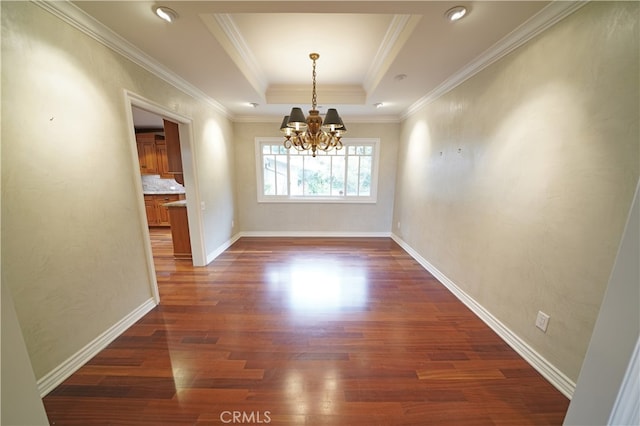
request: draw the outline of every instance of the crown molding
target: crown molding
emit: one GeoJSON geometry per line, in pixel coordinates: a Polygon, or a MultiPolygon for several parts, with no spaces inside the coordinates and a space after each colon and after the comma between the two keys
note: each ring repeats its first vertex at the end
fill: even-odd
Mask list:
{"type": "Polygon", "coordinates": [[[234,119],[228,109],[182,78],[168,69],[117,34],[74,5],[69,0],[57,1],[30,0],[35,4],[92,38],[150,72],[186,94],[206,103],[230,120],[234,119]]]}
{"type": "MultiPolygon", "coordinates": [[[[391,115],[377,116],[345,116],[341,115],[341,116],[347,125],[352,124],[396,124],[400,123],[400,117],[391,115]]],[[[282,116],[251,115],[244,115],[242,116],[236,116],[233,122],[236,123],[273,123],[277,126],[282,122],[282,116]]]]}
{"type": "Polygon", "coordinates": [[[401,117],[403,120],[407,118],[486,68],[507,55],[533,38],[584,6],[590,1],[560,1],[556,0],[500,40],[487,50],[456,73],[449,77],[434,89],[410,106],[401,117]]]}
{"type": "Polygon", "coordinates": [[[201,15],[201,18],[207,28],[218,41],[255,90],[260,94],[264,93],[267,87],[268,83],[264,77],[264,73],[255,57],[242,35],[235,22],[230,14],[215,14],[211,15],[201,15]]]}
{"type": "MultiPolygon", "coordinates": [[[[308,95],[308,87],[304,87],[304,96],[299,92],[299,88],[295,86],[268,86],[261,68],[230,14],[214,14],[201,16],[201,18],[211,33],[220,43],[250,83],[257,93],[264,93],[266,102],[270,104],[297,102],[305,102],[308,95]]],[[[363,87],[354,88],[349,87],[333,92],[331,88],[323,87],[323,98],[330,98],[326,102],[332,103],[365,104],[367,94],[375,89],[422,17],[421,15],[393,15],[392,19],[372,64],[365,77],[363,87]]]]}
{"type": "Polygon", "coordinates": [[[364,79],[363,86],[366,93],[371,93],[378,85],[415,28],[423,15],[394,15],[387,31],[372,63],[364,79]]]}
{"type": "MultiPolygon", "coordinates": [[[[345,104],[364,105],[366,100],[366,94],[363,88],[358,85],[323,85],[317,89],[320,92],[322,105],[333,104],[345,104]]],[[[288,104],[292,103],[305,104],[310,104],[310,97],[311,93],[308,85],[272,85],[267,89],[266,96],[266,100],[268,104],[288,104]]]]}
{"type": "MultiPolygon", "coordinates": [[[[230,120],[244,122],[244,118],[234,117],[227,108],[178,75],[174,73],[67,0],[57,1],[31,0],[35,4],[109,48],[135,63],[183,92],[209,105],[230,120]]],[[[399,118],[404,120],[481,71],[587,4],[590,0],[568,1],[560,1],[556,0],[495,44],[486,51],[410,106],[399,118]]],[[[402,38],[408,37],[420,18],[420,15],[396,15],[383,43],[365,80],[365,87],[373,87],[378,74],[383,72],[386,63],[394,54],[394,49],[399,49],[403,43],[402,38]]],[[[261,88],[260,78],[251,83],[261,88]]],[[[250,74],[262,75],[254,70],[250,74]]],[[[365,89],[360,89],[365,97],[365,89]]],[[[262,89],[258,93],[266,93],[262,89]]]]}

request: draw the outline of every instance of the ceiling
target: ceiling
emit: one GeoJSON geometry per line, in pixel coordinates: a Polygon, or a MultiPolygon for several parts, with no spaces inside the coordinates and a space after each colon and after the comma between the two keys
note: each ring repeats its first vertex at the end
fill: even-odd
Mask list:
{"type": "Polygon", "coordinates": [[[455,80],[462,81],[470,69],[482,67],[481,61],[491,62],[490,52],[510,38],[522,37],[521,32],[534,19],[550,21],[557,12],[549,10],[558,4],[544,1],[455,1],[235,1],[72,1],[73,4],[134,46],[166,70],[220,105],[232,120],[278,120],[294,106],[310,109],[312,65],[309,55],[313,51],[320,54],[317,64],[317,93],[321,114],[329,107],[336,107],[345,120],[396,121],[431,94],[455,80]],[[179,15],[173,23],[162,21],[152,12],[156,5],[168,6],[179,15]],[[467,7],[469,13],[461,21],[451,22],[445,18],[445,11],[458,4],[467,7]]]}

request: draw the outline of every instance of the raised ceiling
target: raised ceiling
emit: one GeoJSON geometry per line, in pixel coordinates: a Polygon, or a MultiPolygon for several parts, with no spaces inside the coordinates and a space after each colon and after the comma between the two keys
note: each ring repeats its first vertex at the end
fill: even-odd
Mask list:
{"type": "Polygon", "coordinates": [[[458,2],[414,1],[235,1],[75,1],[71,3],[119,36],[111,39],[118,43],[127,43],[169,74],[176,76],[197,91],[214,100],[235,120],[278,119],[294,105],[309,109],[311,102],[311,51],[321,54],[317,64],[318,104],[324,107],[337,107],[344,119],[363,120],[395,120],[447,85],[454,85],[524,40],[569,13],[571,3],[536,1],[458,2]],[[153,15],[153,8],[159,4],[177,11],[178,19],[170,24],[153,15]],[[469,8],[468,16],[457,22],[449,22],[443,14],[456,4],[469,8]],[[383,108],[374,107],[382,102],[383,108]]]}

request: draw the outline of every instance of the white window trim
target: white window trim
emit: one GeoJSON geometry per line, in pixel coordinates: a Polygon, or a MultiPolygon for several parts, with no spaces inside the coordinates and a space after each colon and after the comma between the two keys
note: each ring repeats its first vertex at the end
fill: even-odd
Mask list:
{"type": "Polygon", "coordinates": [[[257,186],[256,189],[258,203],[332,203],[373,204],[377,203],[378,178],[380,150],[380,138],[342,138],[342,141],[345,146],[362,144],[364,143],[373,145],[374,150],[372,166],[371,187],[371,195],[367,197],[356,196],[330,197],[290,196],[264,195],[264,178],[262,170],[263,165],[262,158],[262,150],[261,145],[264,143],[275,145],[283,143],[284,138],[280,137],[255,137],[255,157],[257,186]]]}

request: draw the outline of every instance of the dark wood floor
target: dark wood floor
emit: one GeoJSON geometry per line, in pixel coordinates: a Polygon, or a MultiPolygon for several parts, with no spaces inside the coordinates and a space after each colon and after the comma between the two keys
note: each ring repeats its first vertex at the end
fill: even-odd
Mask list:
{"type": "Polygon", "coordinates": [[[207,267],[192,268],[189,261],[172,260],[170,234],[154,230],[152,237],[162,303],[43,399],[52,425],[174,425],[241,424],[336,425],[561,425],[569,402],[392,240],[384,238],[373,239],[242,238],[207,267]]]}

